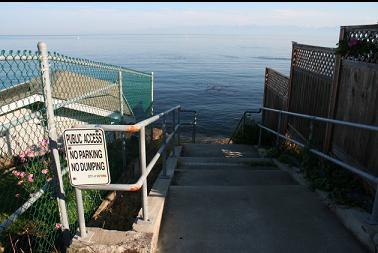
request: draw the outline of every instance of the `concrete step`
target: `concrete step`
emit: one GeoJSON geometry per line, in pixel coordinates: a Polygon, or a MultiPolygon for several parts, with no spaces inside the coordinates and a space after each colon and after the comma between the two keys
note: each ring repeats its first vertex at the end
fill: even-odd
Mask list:
{"type": "Polygon", "coordinates": [[[200,157],[259,157],[257,150],[253,146],[240,144],[183,144],[183,151],[182,156],[200,157]]]}
{"type": "Polygon", "coordinates": [[[314,193],[299,185],[270,186],[237,186],[233,187],[213,186],[198,187],[194,186],[170,186],[168,198],[164,212],[160,232],[158,252],[165,253],[178,252],[182,253],[201,252],[215,252],[219,253],[238,252],[270,253],[293,252],[320,253],[326,252],[339,253],[358,253],[366,251],[342,225],[334,214],[330,212],[324,204],[320,202],[314,193]]]}
{"type": "Polygon", "coordinates": [[[182,170],[227,170],[231,171],[236,170],[280,170],[276,167],[267,165],[266,166],[262,165],[253,165],[243,164],[227,163],[221,164],[223,163],[206,163],[200,164],[197,163],[193,164],[183,164],[179,166],[175,171],[182,170]]]}
{"type": "Polygon", "coordinates": [[[280,170],[255,170],[247,169],[231,170],[226,167],[226,169],[203,169],[199,170],[193,169],[180,169],[175,171],[173,180],[172,181],[172,185],[189,186],[226,186],[259,185],[292,185],[297,183],[290,177],[289,174],[280,170]]]}
{"type": "Polygon", "coordinates": [[[241,165],[245,165],[250,166],[254,165],[259,166],[257,165],[264,166],[273,166],[274,164],[271,159],[263,158],[236,158],[214,157],[179,157],[179,165],[204,165],[208,164],[217,165],[226,164],[238,166],[241,165]]]}

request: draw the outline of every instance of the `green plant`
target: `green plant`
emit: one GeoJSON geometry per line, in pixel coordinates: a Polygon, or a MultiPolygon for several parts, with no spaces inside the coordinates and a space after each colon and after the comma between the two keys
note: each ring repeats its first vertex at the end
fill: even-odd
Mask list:
{"type": "MultiPolygon", "coordinates": [[[[257,124],[253,119],[247,120],[247,121],[245,125],[238,128],[232,140],[234,142],[232,143],[241,144],[257,145],[259,140],[260,128],[257,124]]],[[[272,144],[274,139],[274,135],[268,132],[261,129],[261,145],[270,145],[272,144]]]]}
{"type": "Polygon", "coordinates": [[[378,44],[371,42],[366,39],[358,40],[354,38],[349,38],[351,39],[345,39],[337,43],[336,53],[342,56],[349,57],[347,56],[357,57],[361,55],[362,56],[366,56],[369,54],[378,54],[378,44]]]}
{"type": "Polygon", "coordinates": [[[297,147],[284,145],[281,145],[281,149],[273,148],[268,150],[272,157],[278,157],[278,160],[290,164],[294,161],[299,161],[301,169],[309,183],[312,190],[316,190],[316,189],[328,192],[330,198],[337,204],[338,204],[361,208],[371,213],[374,195],[366,185],[363,180],[354,174],[339,166],[331,162],[321,159],[310,151],[308,146],[298,151],[297,147]]]}
{"type": "Polygon", "coordinates": [[[275,158],[279,157],[280,153],[280,150],[275,147],[270,147],[272,148],[267,149],[266,156],[271,158],[275,158]]]}

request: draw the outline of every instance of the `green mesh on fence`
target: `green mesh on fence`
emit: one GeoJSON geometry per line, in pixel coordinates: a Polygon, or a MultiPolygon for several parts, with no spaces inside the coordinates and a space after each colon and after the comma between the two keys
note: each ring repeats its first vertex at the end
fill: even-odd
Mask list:
{"type": "Polygon", "coordinates": [[[151,103],[151,76],[147,75],[140,75],[130,72],[124,71],[122,77],[123,75],[123,93],[130,106],[132,109],[134,114],[137,119],[141,119],[146,117],[146,115],[150,115],[151,103]]]}
{"type": "MultiPolygon", "coordinates": [[[[62,245],[59,212],[56,196],[56,180],[50,168],[51,163],[48,139],[48,126],[41,74],[39,53],[28,51],[0,51],[0,200],[2,204],[0,208],[0,250],[4,247],[6,252],[14,250],[18,252],[49,252],[58,251],[62,245]],[[24,210],[16,217],[10,216],[23,206],[24,210]]],[[[55,125],[58,136],[58,145],[61,158],[62,170],[66,165],[61,134],[65,129],[82,124],[122,124],[121,106],[122,102],[124,116],[135,116],[139,119],[149,116],[151,101],[151,75],[116,66],[64,56],[56,53],[48,53],[55,125]],[[120,99],[119,75],[121,71],[124,97],[120,99]]],[[[119,147],[119,137],[112,133],[106,133],[111,176],[114,182],[123,173],[122,158],[125,154],[119,147]]],[[[73,236],[78,226],[74,190],[68,182],[68,175],[64,174],[63,178],[70,230],[73,236]]],[[[86,219],[90,218],[96,210],[107,192],[91,190],[83,192],[85,215],[86,219]]]]}

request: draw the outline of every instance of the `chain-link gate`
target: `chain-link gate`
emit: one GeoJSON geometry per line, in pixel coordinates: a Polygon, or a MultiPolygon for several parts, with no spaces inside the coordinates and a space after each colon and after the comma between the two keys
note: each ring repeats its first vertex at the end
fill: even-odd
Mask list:
{"type": "MultiPolygon", "coordinates": [[[[61,233],[66,230],[72,236],[77,230],[77,216],[74,192],[68,181],[64,156],[62,134],[64,129],[80,124],[130,124],[151,115],[153,96],[153,74],[140,72],[122,67],[75,58],[48,52],[45,43],[39,43],[39,51],[0,51],[0,197],[2,204],[0,208],[0,251],[30,252],[31,248],[35,252],[48,252],[59,251],[65,244],[61,233]]],[[[118,178],[125,167],[126,134],[107,133],[108,151],[112,178],[118,178]],[[121,150],[118,145],[124,146],[121,150]]],[[[106,192],[86,191],[83,197],[86,218],[90,218],[97,208],[106,192]]]]}

